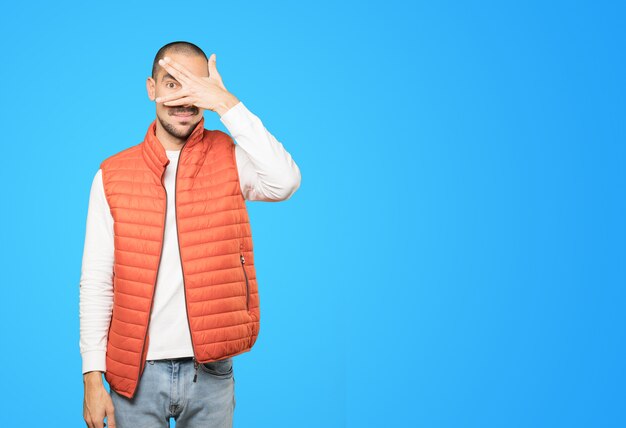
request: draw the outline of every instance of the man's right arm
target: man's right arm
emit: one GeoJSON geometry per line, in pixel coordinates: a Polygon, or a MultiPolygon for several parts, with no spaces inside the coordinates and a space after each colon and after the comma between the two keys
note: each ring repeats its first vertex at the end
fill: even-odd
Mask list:
{"type": "Polygon", "coordinates": [[[102,375],[106,370],[106,354],[108,329],[110,324],[113,305],[113,272],[114,248],[113,219],[105,196],[102,178],[102,171],[98,170],[93,180],[90,194],[80,282],[80,301],[79,305],[80,327],[80,340],[79,345],[82,358],[82,371],[85,380],[97,378],[102,382],[102,375]]]}

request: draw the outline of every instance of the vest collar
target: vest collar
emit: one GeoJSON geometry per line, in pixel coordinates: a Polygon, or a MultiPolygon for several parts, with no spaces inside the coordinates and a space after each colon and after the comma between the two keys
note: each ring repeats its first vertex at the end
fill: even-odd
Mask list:
{"type": "MultiPolygon", "coordinates": [[[[148,166],[157,176],[161,177],[165,168],[169,162],[166,152],[163,146],[156,136],[156,123],[158,119],[155,119],[150,125],[142,143],[141,144],[143,157],[148,166]]],[[[202,117],[188,138],[182,149],[189,150],[194,146],[203,146],[204,126],[204,117],[202,117]]],[[[204,146],[200,151],[205,154],[206,150],[204,146]]]]}

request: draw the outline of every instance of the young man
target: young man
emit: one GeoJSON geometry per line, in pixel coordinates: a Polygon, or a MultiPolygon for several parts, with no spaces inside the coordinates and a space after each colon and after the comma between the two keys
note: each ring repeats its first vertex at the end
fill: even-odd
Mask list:
{"type": "Polygon", "coordinates": [[[105,416],[110,427],[168,427],[170,418],[175,418],[177,427],[231,427],[235,403],[232,357],[250,350],[259,335],[260,315],[251,229],[245,201],[285,201],[300,187],[300,170],[284,147],[264,128],[263,123],[226,89],[216,66],[215,53],[209,59],[199,47],[187,42],[173,42],[162,47],[157,53],[147,85],[148,97],[156,103],[156,118],[149,127],[143,141],[104,160],[94,178],[90,196],[80,286],[80,348],[85,391],[84,418],[89,427],[103,427],[105,416]],[[204,129],[204,110],[216,112],[232,136],[220,131],[204,129]],[[102,378],[103,372],[112,392],[107,394],[102,378]]]}

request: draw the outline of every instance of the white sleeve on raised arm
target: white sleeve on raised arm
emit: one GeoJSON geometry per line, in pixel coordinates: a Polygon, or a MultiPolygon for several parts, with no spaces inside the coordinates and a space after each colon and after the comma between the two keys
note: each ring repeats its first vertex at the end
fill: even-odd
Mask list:
{"type": "Polygon", "coordinates": [[[239,103],[227,111],[220,119],[236,142],[236,159],[242,192],[246,200],[274,202],[288,199],[299,188],[301,180],[300,170],[290,155],[283,146],[265,127],[259,118],[249,111],[243,103],[239,103]]]}

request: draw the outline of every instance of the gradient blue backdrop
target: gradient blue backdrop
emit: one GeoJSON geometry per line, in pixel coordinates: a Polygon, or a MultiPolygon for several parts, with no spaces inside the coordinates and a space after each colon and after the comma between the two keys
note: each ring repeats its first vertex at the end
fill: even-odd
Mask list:
{"type": "MultiPolygon", "coordinates": [[[[262,311],[261,335],[252,352],[236,357],[237,401],[235,427],[611,427],[626,426],[625,317],[626,254],[625,9],[616,2],[318,2],[154,2],[6,4],[0,16],[2,179],[2,384],[3,426],[81,427],[83,390],[79,349],[78,292],[89,188],[101,159],[140,142],[155,113],[144,86],[157,48],[173,40],[188,40],[217,55],[217,66],[226,84],[288,149],[302,170],[301,189],[284,203],[248,203],[253,227],[262,311]]],[[[206,112],[207,128],[225,130],[215,113],[206,112]]]]}

